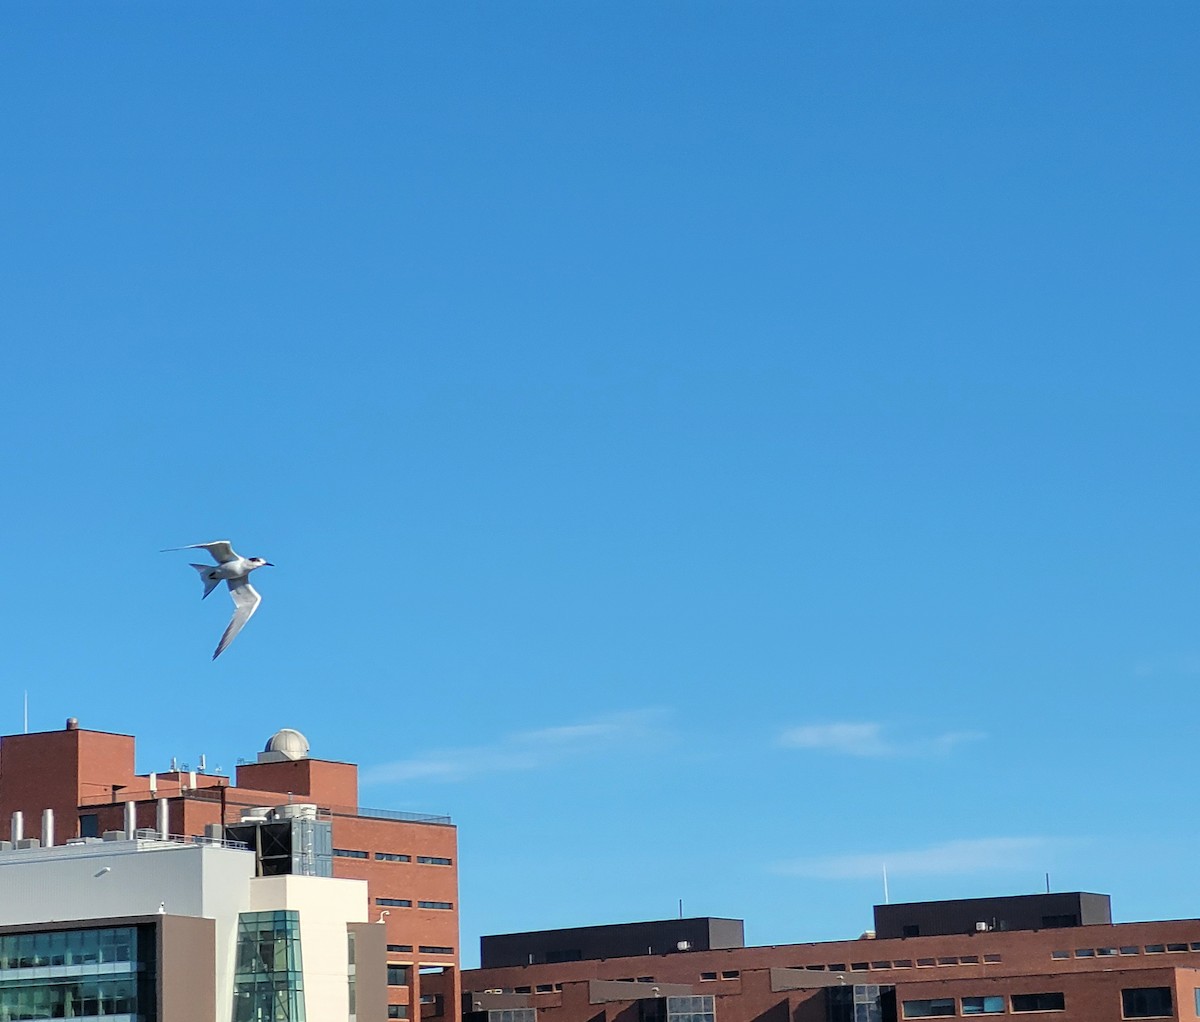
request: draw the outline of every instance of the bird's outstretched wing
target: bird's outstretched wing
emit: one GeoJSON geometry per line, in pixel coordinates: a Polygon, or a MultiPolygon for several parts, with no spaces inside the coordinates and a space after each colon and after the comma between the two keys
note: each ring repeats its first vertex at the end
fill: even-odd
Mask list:
{"type": "Polygon", "coordinates": [[[220,540],[207,543],[196,544],[172,548],[167,548],[159,552],[165,552],[192,549],[206,549],[212,556],[215,562],[219,564],[238,558],[231,545],[229,540],[220,540]]]}
{"type": "Polygon", "coordinates": [[[226,580],[235,606],[234,613],[213,655],[213,661],[226,649],[257,609],[262,597],[244,577],[226,580]]]}

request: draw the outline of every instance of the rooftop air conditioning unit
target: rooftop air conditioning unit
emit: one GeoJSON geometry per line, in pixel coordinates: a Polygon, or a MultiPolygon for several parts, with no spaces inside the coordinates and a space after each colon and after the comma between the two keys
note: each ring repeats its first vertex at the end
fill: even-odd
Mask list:
{"type": "Polygon", "coordinates": [[[276,818],[289,818],[317,819],[318,814],[318,807],[314,804],[297,803],[280,806],[275,811],[276,818]]]}
{"type": "Polygon", "coordinates": [[[989,926],[987,922],[983,921],[977,921],[975,924],[975,932],[986,932],[989,930],[989,926]]]}
{"type": "Polygon", "coordinates": [[[691,949],[691,942],[686,940],[682,940],[677,943],[677,951],[687,951],[691,949]]]}

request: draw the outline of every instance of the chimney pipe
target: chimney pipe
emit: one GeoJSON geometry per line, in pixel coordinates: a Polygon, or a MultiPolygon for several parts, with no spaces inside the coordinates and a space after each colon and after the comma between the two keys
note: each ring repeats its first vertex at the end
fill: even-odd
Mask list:
{"type": "Polygon", "coordinates": [[[71,717],[66,719],[65,730],[71,731],[79,729],[79,723],[77,718],[71,717]]]}
{"type": "Polygon", "coordinates": [[[124,829],[126,839],[134,839],[136,830],[136,804],[133,800],[125,802],[124,821],[124,829]]]}
{"type": "Polygon", "coordinates": [[[149,775],[148,780],[149,791],[151,795],[155,795],[157,791],[157,773],[152,771],[149,775]]]}
{"type": "Polygon", "coordinates": [[[54,846],[54,813],[53,809],[48,808],[43,810],[42,816],[41,837],[42,847],[50,847],[54,846]]]}
{"type": "Polygon", "coordinates": [[[169,800],[166,798],[159,798],[157,805],[157,826],[159,837],[164,840],[168,839],[169,835],[169,800]]]}
{"type": "Polygon", "coordinates": [[[12,814],[11,829],[11,840],[15,843],[24,839],[24,821],[23,812],[18,810],[12,814]]]}

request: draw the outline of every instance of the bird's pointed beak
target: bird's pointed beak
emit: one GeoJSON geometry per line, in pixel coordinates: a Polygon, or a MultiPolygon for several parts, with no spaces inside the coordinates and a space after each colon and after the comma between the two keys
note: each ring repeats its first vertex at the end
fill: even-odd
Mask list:
{"type": "Polygon", "coordinates": [[[264,562],[264,566],[275,566],[273,563],[269,562],[264,562]]]}

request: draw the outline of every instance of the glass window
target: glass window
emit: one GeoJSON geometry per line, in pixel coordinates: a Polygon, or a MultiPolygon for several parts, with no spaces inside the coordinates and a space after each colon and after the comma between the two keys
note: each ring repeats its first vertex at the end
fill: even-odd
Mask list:
{"type": "Polygon", "coordinates": [[[933,967],[935,964],[935,958],[918,958],[916,961],[917,967],[933,967]]]}
{"type": "Polygon", "coordinates": [[[1167,952],[1186,952],[1189,946],[1185,943],[1168,943],[1166,946],[1167,952]]]}
{"type": "Polygon", "coordinates": [[[419,856],[417,858],[417,864],[425,864],[442,865],[447,866],[452,865],[452,858],[433,856],[419,856]]]}
{"type": "Polygon", "coordinates": [[[934,999],[906,1000],[902,1004],[904,1018],[920,1018],[950,1016],[956,1015],[954,998],[940,998],[934,999]]]}
{"type": "Polygon", "coordinates": [[[411,856],[407,854],[391,853],[375,851],[374,855],[375,859],[379,861],[406,862],[411,862],[411,856]]]}
{"type": "Polygon", "coordinates": [[[1070,952],[1066,950],[1054,950],[1051,954],[1052,959],[1058,960],[1069,959],[1070,957],[1070,952]]]}
{"type": "Polygon", "coordinates": [[[379,906],[404,907],[412,907],[412,901],[408,899],[403,899],[380,897],[375,898],[375,904],[379,906]]]}
{"type": "Polygon", "coordinates": [[[713,971],[711,972],[701,972],[700,977],[701,981],[715,981],[717,978],[717,973],[713,971]]]}
{"type": "Polygon", "coordinates": [[[995,953],[990,954],[985,954],[983,957],[984,963],[989,964],[998,963],[1002,962],[1002,955],[995,953]]]}
{"type": "Polygon", "coordinates": [[[548,993],[552,992],[552,984],[537,984],[535,987],[535,993],[548,993]]]}
{"type": "Polygon", "coordinates": [[[965,955],[960,957],[959,960],[960,964],[979,964],[979,955],[965,955]]]}
{"type": "Polygon", "coordinates": [[[418,907],[424,909],[450,910],[453,909],[453,903],[444,901],[430,901],[422,900],[418,902],[418,907]]]}
{"type": "Polygon", "coordinates": [[[1117,956],[1117,949],[1113,947],[1101,947],[1096,949],[1097,956],[1107,957],[1109,956],[1117,956]]]}
{"type": "Polygon", "coordinates": [[[737,979],[740,975],[740,970],[727,970],[721,972],[721,978],[725,980],[737,979]]]}
{"type": "Polygon", "coordinates": [[[961,1010],[963,1015],[990,1014],[999,1014],[1005,1011],[1004,996],[979,996],[977,997],[963,997],[961,1001],[961,1010]]]}
{"type": "Polygon", "coordinates": [[[957,965],[959,962],[957,956],[946,956],[942,957],[938,957],[937,962],[939,966],[950,966],[957,965]]]}
{"type": "Polygon", "coordinates": [[[399,945],[387,944],[387,952],[392,953],[410,953],[414,950],[412,945],[399,945]]]}
{"type": "Polygon", "coordinates": [[[871,970],[887,970],[891,968],[891,961],[873,961],[871,964],[871,970]]]}
{"type": "Polygon", "coordinates": [[[435,946],[419,945],[419,953],[424,954],[452,955],[455,948],[446,946],[435,946]]]}
{"type": "Polygon", "coordinates": [[[410,966],[389,963],[387,966],[387,982],[389,986],[407,986],[410,978],[410,966]]]}
{"type": "Polygon", "coordinates": [[[1047,992],[1045,993],[1021,994],[1015,994],[1011,996],[1011,1006],[1013,1012],[1031,1012],[1065,1010],[1065,998],[1062,992],[1047,992]]]}
{"type": "Polygon", "coordinates": [[[389,1004],[387,1010],[387,1019],[408,1019],[408,1006],[400,1004],[389,1004]]]}
{"type": "Polygon", "coordinates": [[[1091,948],[1080,948],[1075,950],[1074,954],[1076,958],[1089,958],[1095,956],[1095,950],[1091,948]]]}
{"type": "Polygon", "coordinates": [[[1124,1018],[1140,1018],[1173,1017],[1173,1000],[1170,987],[1122,989],[1122,1006],[1124,1018]]]}
{"type": "Polygon", "coordinates": [[[367,859],[369,856],[367,851],[363,850],[334,848],[331,853],[336,857],[363,859],[367,859]]]}
{"type": "Polygon", "coordinates": [[[303,968],[300,944],[299,913],[294,910],[241,913],[238,918],[238,932],[235,959],[233,1022],[255,1022],[269,1017],[274,1022],[304,1022],[303,968]]]}
{"type": "Polygon", "coordinates": [[[1161,953],[1165,952],[1165,944],[1151,944],[1149,945],[1145,945],[1145,952],[1148,954],[1161,953]]]}
{"type": "Polygon", "coordinates": [[[1139,946],[1120,946],[1119,951],[1120,955],[1126,956],[1137,955],[1141,952],[1139,946]]]}

